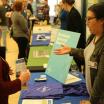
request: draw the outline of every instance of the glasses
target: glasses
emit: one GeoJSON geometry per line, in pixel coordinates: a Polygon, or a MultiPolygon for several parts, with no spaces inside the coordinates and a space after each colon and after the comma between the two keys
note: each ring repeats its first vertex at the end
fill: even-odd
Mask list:
{"type": "Polygon", "coordinates": [[[95,19],[97,17],[88,17],[84,19],[87,21],[89,21],[95,19]]]}

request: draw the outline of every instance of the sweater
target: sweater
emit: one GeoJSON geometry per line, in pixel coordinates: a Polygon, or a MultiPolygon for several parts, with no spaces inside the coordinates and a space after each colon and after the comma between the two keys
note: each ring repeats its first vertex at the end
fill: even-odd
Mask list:
{"type": "Polygon", "coordinates": [[[9,66],[6,61],[3,61],[5,60],[0,57],[0,104],[8,104],[8,95],[14,94],[15,93],[21,89],[21,81],[18,79],[11,81],[9,75],[9,66]]]}

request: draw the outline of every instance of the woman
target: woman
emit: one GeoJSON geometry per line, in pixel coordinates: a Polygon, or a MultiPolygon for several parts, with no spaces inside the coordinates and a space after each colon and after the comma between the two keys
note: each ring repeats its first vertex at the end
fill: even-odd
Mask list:
{"type": "MultiPolygon", "coordinates": [[[[10,73],[11,71],[9,66],[7,62],[0,56],[0,104],[8,104],[8,96],[17,92],[17,91],[21,90],[21,85],[23,85],[29,80],[30,76],[30,72],[27,70],[26,72],[22,72],[19,78],[15,80],[11,81],[10,78],[10,76],[8,76],[12,73],[10,73]]],[[[0,52],[1,54],[1,49],[0,52]]],[[[0,30],[1,32],[1,28],[0,30]]]]}
{"type": "MultiPolygon", "coordinates": [[[[86,36],[85,37],[84,27],[83,23],[85,22],[82,22],[81,16],[77,9],[74,7],[75,0],[62,0],[61,7],[62,5],[62,10],[60,14],[61,25],[61,29],[65,30],[70,31],[81,33],[80,38],[78,43],[77,48],[85,48],[86,36]]],[[[81,71],[81,65],[82,65],[85,63],[80,61],[76,58],[74,58],[80,71],[81,71]]]]}
{"type": "Polygon", "coordinates": [[[0,56],[0,104],[8,104],[8,96],[15,93],[20,90],[21,90],[21,85],[25,85],[23,84],[25,83],[29,80],[30,76],[30,72],[28,70],[25,72],[21,73],[20,77],[18,79],[11,81],[10,79],[9,72],[11,71],[9,67],[7,62],[2,58],[0,56]]]}
{"type": "Polygon", "coordinates": [[[11,9],[9,5],[8,4],[8,0],[1,0],[0,9],[0,24],[2,31],[2,38],[1,45],[6,48],[6,35],[7,35],[9,31],[8,30],[9,24],[9,20],[6,16],[6,13],[10,11],[11,11],[11,9]]]}
{"type": "Polygon", "coordinates": [[[85,59],[85,67],[86,71],[85,73],[86,81],[86,85],[90,96],[90,100],[91,104],[104,104],[104,2],[102,3],[95,4],[90,7],[89,8],[87,14],[86,23],[89,28],[90,31],[92,35],[89,38],[87,42],[86,48],[84,50],[82,49],[77,49],[66,46],[61,47],[63,48],[57,49],[55,51],[55,53],[58,54],[68,54],[68,53],[72,56],[76,57],[80,59],[85,59]]]}
{"type": "Polygon", "coordinates": [[[14,4],[14,11],[11,18],[12,22],[13,32],[13,37],[16,42],[18,45],[19,49],[19,53],[18,58],[26,58],[26,50],[29,40],[29,34],[27,21],[23,15],[22,14],[23,5],[22,1],[15,1],[14,4]]]}

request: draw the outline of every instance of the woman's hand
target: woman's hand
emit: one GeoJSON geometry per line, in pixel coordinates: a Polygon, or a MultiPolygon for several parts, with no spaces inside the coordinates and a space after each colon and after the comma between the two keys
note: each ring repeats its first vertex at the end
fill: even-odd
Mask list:
{"type": "Polygon", "coordinates": [[[19,78],[21,81],[21,83],[22,85],[27,82],[30,78],[30,74],[29,70],[25,70],[27,71],[21,72],[21,73],[19,77],[19,78]]]}
{"type": "Polygon", "coordinates": [[[62,45],[62,48],[61,48],[54,50],[54,53],[57,55],[69,54],[71,51],[71,47],[65,46],[67,45],[62,45]]]}

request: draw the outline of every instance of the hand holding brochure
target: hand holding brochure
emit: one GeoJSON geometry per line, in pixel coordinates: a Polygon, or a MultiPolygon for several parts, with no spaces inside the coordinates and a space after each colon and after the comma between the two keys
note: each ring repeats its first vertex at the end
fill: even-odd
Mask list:
{"type": "Polygon", "coordinates": [[[21,59],[17,59],[16,62],[16,77],[19,77],[20,73],[24,71],[26,71],[26,66],[24,58],[19,58],[21,59]]]}
{"type": "MultiPolygon", "coordinates": [[[[19,77],[21,73],[25,72],[27,70],[24,58],[19,58],[21,59],[17,59],[16,62],[16,77],[18,78],[19,77]]],[[[22,89],[27,89],[27,83],[24,83],[24,85],[22,85],[22,89]]]]}

